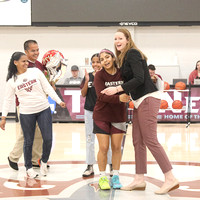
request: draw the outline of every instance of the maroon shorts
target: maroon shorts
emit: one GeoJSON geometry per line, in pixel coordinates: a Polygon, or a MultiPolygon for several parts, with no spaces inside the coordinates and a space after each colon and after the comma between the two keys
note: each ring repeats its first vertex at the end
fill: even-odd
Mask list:
{"type": "Polygon", "coordinates": [[[100,121],[94,120],[94,126],[93,133],[98,134],[107,134],[107,135],[126,133],[126,122],[117,122],[119,123],[112,122],[100,121]]]}

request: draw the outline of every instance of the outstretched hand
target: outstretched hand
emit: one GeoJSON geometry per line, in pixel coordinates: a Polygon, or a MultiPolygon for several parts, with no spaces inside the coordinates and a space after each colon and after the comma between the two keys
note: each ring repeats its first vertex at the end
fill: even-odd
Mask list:
{"type": "Polygon", "coordinates": [[[61,102],[60,105],[62,108],[66,108],[66,104],[63,102],[61,102]]]}

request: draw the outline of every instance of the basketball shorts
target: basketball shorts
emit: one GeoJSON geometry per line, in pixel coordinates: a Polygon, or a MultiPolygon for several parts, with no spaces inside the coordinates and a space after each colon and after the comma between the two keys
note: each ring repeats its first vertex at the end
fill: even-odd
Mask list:
{"type": "Polygon", "coordinates": [[[94,124],[93,133],[96,134],[105,134],[109,135],[116,134],[126,133],[126,122],[121,122],[117,123],[113,122],[100,121],[94,120],[94,124]]]}

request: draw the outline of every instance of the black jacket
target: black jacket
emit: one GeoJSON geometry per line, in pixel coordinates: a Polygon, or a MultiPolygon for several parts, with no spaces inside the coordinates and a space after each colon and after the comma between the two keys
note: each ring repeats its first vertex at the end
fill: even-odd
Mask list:
{"type": "Polygon", "coordinates": [[[145,95],[149,93],[151,93],[157,91],[157,89],[153,82],[152,81],[149,72],[146,61],[142,59],[141,55],[139,51],[135,49],[129,49],[127,53],[121,67],[121,74],[123,78],[124,82],[125,83],[121,85],[124,90],[127,94],[131,94],[132,100],[136,100],[145,95]]]}

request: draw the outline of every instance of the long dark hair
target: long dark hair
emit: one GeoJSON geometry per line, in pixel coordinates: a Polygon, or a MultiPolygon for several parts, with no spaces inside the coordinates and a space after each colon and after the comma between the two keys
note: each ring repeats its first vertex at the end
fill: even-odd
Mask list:
{"type": "Polygon", "coordinates": [[[91,62],[94,57],[99,57],[99,53],[96,53],[92,55],[91,60],[91,62]]]}
{"type": "Polygon", "coordinates": [[[15,64],[14,65],[14,61],[18,61],[21,57],[21,56],[26,55],[25,53],[21,52],[16,52],[12,54],[8,68],[8,72],[6,80],[7,81],[14,76],[14,80],[16,80],[17,76],[16,75],[18,71],[17,72],[17,68],[15,64]]]}

